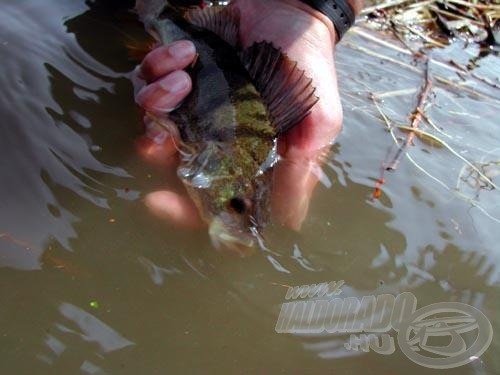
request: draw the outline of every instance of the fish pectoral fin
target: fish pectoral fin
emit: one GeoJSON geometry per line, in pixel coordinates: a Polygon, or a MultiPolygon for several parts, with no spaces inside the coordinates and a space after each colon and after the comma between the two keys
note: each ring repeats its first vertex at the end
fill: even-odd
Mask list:
{"type": "Polygon", "coordinates": [[[315,94],[315,88],[312,84],[312,79],[307,77],[304,70],[297,67],[297,63],[293,61],[285,54],[271,43],[263,41],[254,44],[240,53],[240,58],[253,80],[256,87],[267,106],[269,115],[278,135],[284,133],[305,118],[319,99],[315,94]]]}
{"type": "Polygon", "coordinates": [[[219,6],[214,6],[203,9],[199,8],[192,9],[187,12],[185,16],[186,20],[192,24],[201,28],[211,31],[229,44],[235,48],[238,44],[239,30],[240,16],[239,11],[235,8],[219,6]]]}

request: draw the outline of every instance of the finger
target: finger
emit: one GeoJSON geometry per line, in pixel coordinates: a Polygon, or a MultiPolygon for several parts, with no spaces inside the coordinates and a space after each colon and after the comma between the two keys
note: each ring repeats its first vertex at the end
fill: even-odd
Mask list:
{"type": "Polygon", "coordinates": [[[140,66],[140,76],[149,83],[154,81],[163,76],[177,70],[181,70],[187,67],[194,60],[196,53],[195,46],[191,41],[181,40],[166,46],[162,46],[155,49],[147,54],[140,66]]]}
{"type": "Polygon", "coordinates": [[[145,199],[145,204],[154,215],[162,219],[167,220],[171,223],[179,227],[187,229],[197,229],[203,226],[202,221],[199,216],[196,208],[193,202],[187,198],[170,191],[157,191],[147,195],[145,199]]]}
{"type": "Polygon", "coordinates": [[[170,112],[177,107],[188,94],[192,87],[192,83],[191,79],[187,73],[181,70],[177,70],[155,82],[145,86],[141,89],[140,89],[135,98],[136,102],[147,111],[157,114],[164,114],[170,112]]]}
{"type": "Polygon", "coordinates": [[[284,159],[275,166],[274,175],[274,187],[272,193],[272,209],[273,217],[280,223],[289,227],[294,230],[300,230],[302,224],[307,214],[311,197],[318,180],[317,174],[314,169],[318,166],[304,159],[298,160],[290,160],[284,159]]]}
{"type": "Polygon", "coordinates": [[[144,136],[139,137],[136,143],[136,148],[140,156],[149,163],[165,166],[175,166],[177,161],[176,155],[177,153],[177,146],[178,142],[177,135],[165,130],[169,127],[173,129],[174,123],[167,119],[162,119],[168,127],[166,128],[152,121],[149,117],[145,116],[144,120],[145,128],[145,132],[144,136]]]}

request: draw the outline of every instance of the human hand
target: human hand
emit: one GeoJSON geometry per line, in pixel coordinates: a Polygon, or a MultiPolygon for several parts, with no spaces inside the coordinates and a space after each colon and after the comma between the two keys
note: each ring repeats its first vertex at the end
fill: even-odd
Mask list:
{"type": "MultiPolygon", "coordinates": [[[[240,40],[244,47],[263,40],[269,41],[279,47],[312,78],[319,101],[313,108],[310,115],[279,139],[279,150],[282,160],[275,166],[272,199],[272,214],[276,221],[298,230],[306,216],[311,196],[321,171],[321,159],[341,129],[342,115],[333,57],[336,33],[332,23],[328,18],[297,0],[234,0],[230,6],[237,8],[241,13],[240,40]]],[[[193,44],[187,41],[179,41],[153,50],[147,55],[140,66],[139,73],[145,84],[136,94],[136,102],[149,112],[164,115],[176,107],[190,92],[192,83],[188,74],[182,70],[191,64],[196,54],[193,44]]],[[[188,198],[169,191],[158,191],[147,195],[145,201],[154,214],[183,227],[196,227],[202,224],[193,203],[188,198]]],[[[139,143],[139,152],[149,160],[175,168],[175,136],[152,122],[145,120],[146,134],[139,143]]]]}

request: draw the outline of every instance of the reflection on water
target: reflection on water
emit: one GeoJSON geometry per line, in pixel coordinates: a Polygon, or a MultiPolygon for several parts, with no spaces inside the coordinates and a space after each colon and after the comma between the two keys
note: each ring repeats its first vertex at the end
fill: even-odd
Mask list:
{"type": "MultiPolygon", "coordinates": [[[[69,363],[61,364],[65,362],[65,357],[61,358],[68,347],[54,335],[60,334],[68,337],[73,336],[77,336],[80,341],[89,342],[88,346],[93,347],[97,346],[99,348],[98,352],[91,348],[93,358],[100,355],[97,353],[109,353],[135,344],[120,335],[110,327],[92,315],[81,309],[69,303],[61,303],[58,309],[61,315],[77,327],[76,329],[70,328],[66,324],[56,323],[50,330],[52,334],[46,334],[45,344],[48,350],[46,354],[38,354],[36,357],[50,365],[57,363],[57,366],[63,371],[69,363]]],[[[101,370],[87,358],[82,364],[80,368],[83,372],[89,372],[89,368],[101,370]]]]}
{"type": "MultiPolygon", "coordinates": [[[[71,21],[66,21],[69,15],[74,15],[84,12],[86,7],[83,3],[70,6],[64,2],[54,2],[49,9],[35,2],[9,2],[2,5],[1,42],[2,67],[1,84],[5,89],[1,98],[2,120],[2,134],[0,147],[4,156],[2,160],[2,183],[0,187],[2,202],[1,230],[32,244],[28,252],[11,244],[0,261],[2,265],[25,269],[36,269],[41,250],[49,238],[70,249],[69,239],[76,237],[72,223],[79,220],[71,208],[77,196],[92,204],[109,208],[109,197],[112,187],[103,184],[103,176],[127,178],[131,176],[111,158],[109,150],[97,158],[100,145],[107,138],[93,136],[97,131],[90,126],[99,118],[108,118],[108,125],[114,129],[128,120],[116,107],[124,103],[114,101],[116,90],[127,85],[124,74],[119,72],[119,66],[111,68],[102,64],[82,49],[70,29],[71,21]],[[58,197],[58,192],[63,192],[64,198],[58,197]]],[[[110,134],[123,141],[131,137],[111,129],[110,134]]]]}
{"type": "MultiPolygon", "coordinates": [[[[117,3],[24,1],[1,4],[0,45],[2,94],[0,104],[2,115],[0,145],[0,271],[1,373],[81,373],[85,374],[220,373],[360,373],[370,369],[372,373],[434,373],[409,361],[398,349],[390,358],[373,353],[346,352],[344,345],[349,335],[290,335],[274,333],[275,324],[288,286],[345,279],[342,297],[412,291],[421,306],[444,301],[459,301],[478,307],[491,321],[495,333],[499,326],[498,243],[499,192],[473,184],[473,170],[446,148],[418,138],[396,170],[385,174],[380,199],[373,199],[373,190],[383,164],[397,149],[371,97],[377,97],[380,108],[395,126],[406,124],[416,104],[422,80],[423,62],[352,31],[338,49],[337,60],[345,114],[345,127],[325,167],[325,180],[333,183],[318,188],[311,204],[311,212],[300,234],[276,226],[266,233],[274,253],[240,259],[213,251],[206,233],[183,233],[149,216],[140,197],[160,187],[179,188],[180,182],[139,160],[133,150],[133,141],[140,132],[140,114],[133,102],[128,75],[136,63],[128,58],[125,44],[145,40],[144,32],[117,3]],[[367,55],[360,47],[376,52],[378,56],[367,55]]],[[[500,155],[496,125],[499,91],[478,81],[466,81],[469,91],[435,81],[431,102],[425,110],[437,128],[426,125],[424,130],[440,136],[448,145],[499,183],[495,167],[500,155]]],[[[479,51],[457,44],[433,53],[434,60],[445,63],[450,55],[462,62],[476,59],[477,73],[494,81],[498,75],[498,56],[490,55],[477,59],[479,51]]],[[[459,374],[492,374],[500,372],[500,364],[493,354],[500,348],[496,336],[481,360],[455,370],[459,374]]],[[[435,62],[430,67],[432,76],[457,82],[457,73],[435,62]]],[[[406,133],[395,132],[396,140],[406,133]]]]}

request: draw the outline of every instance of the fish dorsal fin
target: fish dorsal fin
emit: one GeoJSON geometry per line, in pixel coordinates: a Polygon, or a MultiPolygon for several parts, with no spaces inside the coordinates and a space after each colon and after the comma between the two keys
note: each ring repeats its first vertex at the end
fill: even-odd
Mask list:
{"type": "Polygon", "coordinates": [[[269,115],[278,134],[282,134],[297,124],[308,115],[319,98],[314,95],[315,89],[312,84],[312,80],[306,76],[304,71],[297,67],[297,63],[293,61],[279,49],[271,43],[263,41],[254,44],[240,53],[240,58],[250,75],[263,100],[267,105],[269,115]]]}
{"type": "Polygon", "coordinates": [[[187,21],[197,26],[210,31],[217,35],[222,39],[235,48],[238,43],[240,15],[239,12],[236,8],[217,6],[204,8],[203,9],[197,8],[189,10],[184,17],[188,20],[187,21]]]}

